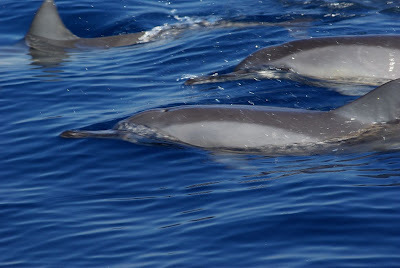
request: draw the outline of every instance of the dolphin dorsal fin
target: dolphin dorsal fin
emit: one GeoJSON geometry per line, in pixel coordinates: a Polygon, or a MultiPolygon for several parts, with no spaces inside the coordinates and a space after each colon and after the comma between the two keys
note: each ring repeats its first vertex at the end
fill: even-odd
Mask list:
{"type": "Polygon", "coordinates": [[[79,38],[67,29],[60,17],[55,4],[54,0],[44,0],[40,8],[37,12],[34,18],[28,33],[28,35],[32,35],[42,37],[53,40],[75,40],[79,38]]]}
{"type": "Polygon", "coordinates": [[[381,123],[393,121],[400,118],[400,78],[389,82],[377,88],[356,100],[335,110],[331,111],[331,113],[335,114],[365,123],[381,123]]]}

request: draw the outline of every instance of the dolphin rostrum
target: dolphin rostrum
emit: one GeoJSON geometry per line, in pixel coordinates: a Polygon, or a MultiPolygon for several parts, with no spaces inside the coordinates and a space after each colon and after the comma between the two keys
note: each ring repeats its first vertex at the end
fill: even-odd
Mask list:
{"type": "Polygon", "coordinates": [[[186,81],[188,85],[246,79],[289,79],[305,83],[332,86],[328,83],[339,84],[380,85],[391,80],[400,78],[400,36],[390,35],[377,35],[373,36],[350,36],[313,38],[293,41],[279,45],[261,49],[250,55],[237,65],[232,73],[220,74],[216,73],[210,76],[193,78],[186,81]]]}
{"type": "Polygon", "coordinates": [[[117,123],[112,130],[100,131],[72,130],[63,132],[61,136],[67,138],[82,138],[89,137],[118,138],[133,142],[140,142],[140,137],[169,142],[184,144],[210,149],[240,151],[258,151],[268,154],[299,154],[341,150],[346,146],[355,148],[359,145],[371,145],[366,149],[382,149],[397,138],[400,130],[398,120],[400,116],[400,79],[385,84],[351,103],[330,111],[319,111],[273,107],[234,105],[214,105],[182,106],[144,111],[117,123]]]}

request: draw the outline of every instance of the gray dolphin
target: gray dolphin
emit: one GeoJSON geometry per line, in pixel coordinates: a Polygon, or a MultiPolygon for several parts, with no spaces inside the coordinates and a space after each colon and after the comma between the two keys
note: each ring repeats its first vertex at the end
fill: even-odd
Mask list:
{"type": "Polygon", "coordinates": [[[273,107],[230,105],[179,106],[177,107],[144,111],[117,123],[112,130],[100,131],[70,130],[62,133],[60,137],[71,138],[84,138],[89,137],[118,138],[133,142],[140,142],[140,137],[190,145],[210,149],[215,149],[235,151],[258,151],[268,154],[279,154],[314,153],[329,150],[342,150],[347,145],[354,148],[368,144],[367,149],[375,148],[380,149],[392,146],[394,141],[398,142],[400,107],[400,79],[385,84],[351,103],[327,112],[273,107]]]}
{"type": "Polygon", "coordinates": [[[331,86],[336,84],[379,85],[394,79],[400,78],[400,36],[390,35],[377,35],[373,36],[352,36],[334,37],[314,38],[294,41],[261,49],[250,55],[237,65],[232,73],[219,75],[216,73],[210,76],[194,78],[186,81],[188,85],[244,79],[279,79],[283,78],[313,84],[331,86]]]}
{"type": "Polygon", "coordinates": [[[40,51],[53,52],[61,51],[66,48],[95,47],[104,48],[126,46],[139,43],[141,42],[140,38],[144,36],[144,32],[140,32],[136,33],[94,38],[81,38],[75,35],[69,30],[65,26],[60,17],[55,4],[54,0],[45,0],[37,12],[33,20],[30,28],[25,38],[27,45],[40,51]]]}
{"type": "Polygon", "coordinates": [[[26,44],[34,49],[48,53],[55,52],[53,53],[62,52],[67,48],[83,48],[94,47],[103,48],[127,46],[135,44],[149,42],[154,40],[164,34],[168,36],[175,36],[188,29],[201,27],[206,28],[223,28],[242,27],[263,26],[298,27],[310,21],[308,18],[293,19],[290,21],[286,21],[273,23],[263,22],[239,22],[220,20],[213,22],[209,22],[205,20],[201,20],[193,23],[193,25],[182,24],[172,25],[168,27],[156,27],[155,33],[144,31],[135,33],[112,36],[92,38],[81,38],[75,35],[69,30],[65,26],[59,14],[54,0],[44,0],[41,6],[38,10],[33,20],[30,28],[25,37],[26,44]]]}

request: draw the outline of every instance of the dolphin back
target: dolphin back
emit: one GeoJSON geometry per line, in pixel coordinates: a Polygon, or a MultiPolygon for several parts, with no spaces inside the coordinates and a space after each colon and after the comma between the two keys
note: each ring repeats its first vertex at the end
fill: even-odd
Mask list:
{"type": "Polygon", "coordinates": [[[67,29],[60,17],[56,6],[54,0],[45,0],[37,12],[33,20],[30,28],[27,35],[45,38],[53,40],[76,40],[80,38],[67,29]]]}
{"type": "Polygon", "coordinates": [[[377,88],[360,98],[331,112],[334,114],[362,122],[367,124],[376,123],[383,123],[392,122],[400,118],[400,79],[396,79],[385,84],[377,88]]]}

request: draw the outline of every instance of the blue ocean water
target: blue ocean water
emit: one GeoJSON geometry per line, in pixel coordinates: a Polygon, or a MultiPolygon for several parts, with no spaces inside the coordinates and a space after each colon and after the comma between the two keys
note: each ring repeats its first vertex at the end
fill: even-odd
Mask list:
{"type": "Polygon", "coordinates": [[[92,139],[70,140],[58,137],[63,130],[90,127],[100,129],[109,128],[118,120],[145,109],[186,104],[245,104],[328,110],[342,105],[357,97],[343,95],[331,90],[313,87],[290,81],[237,81],[214,85],[184,86],[184,81],[189,77],[232,68],[245,57],[259,48],[301,38],[339,35],[398,34],[400,6],[397,1],[291,1],[287,0],[169,1],[118,0],[109,2],[58,0],[57,4],[65,24],[78,36],[91,37],[151,30],[159,26],[184,25],[188,29],[177,35],[166,35],[154,42],[121,48],[69,51],[56,65],[37,62],[23,42],[23,38],[41,1],[19,1],[3,0],[0,6],[0,143],[2,149],[0,153],[0,267],[310,267],[400,267],[400,155],[399,151],[306,156],[287,156],[273,157],[261,155],[217,153],[190,147],[133,144],[117,140],[92,139]],[[207,28],[195,27],[197,21],[227,20],[252,22],[263,21],[272,23],[301,18],[309,19],[308,23],[290,27],[261,27],[207,28]]]}

